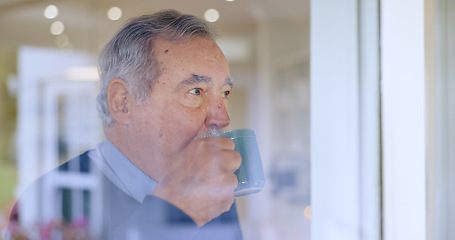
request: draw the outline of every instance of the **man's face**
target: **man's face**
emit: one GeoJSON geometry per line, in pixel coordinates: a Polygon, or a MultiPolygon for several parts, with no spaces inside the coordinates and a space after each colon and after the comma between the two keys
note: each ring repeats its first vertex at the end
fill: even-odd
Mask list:
{"type": "Polygon", "coordinates": [[[161,168],[165,167],[167,157],[183,149],[190,141],[207,133],[211,128],[222,129],[227,127],[230,122],[226,107],[232,84],[226,59],[221,51],[214,41],[206,38],[196,38],[180,43],[171,42],[161,39],[155,40],[155,56],[158,60],[161,68],[161,74],[152,88],[152,92],[146,101],[134,107],[131,129],[139,158],[146,169],[142,169],[149,173],[150,168],[161,168]]]}

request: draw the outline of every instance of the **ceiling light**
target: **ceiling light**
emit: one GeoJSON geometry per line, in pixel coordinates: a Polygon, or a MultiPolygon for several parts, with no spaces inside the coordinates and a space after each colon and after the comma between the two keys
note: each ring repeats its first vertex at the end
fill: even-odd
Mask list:
{"type": "Polygon", "coordinates": [[[73,51],[73,47],[71,43],[66,44],[64,47],[60,48],[60,49],[64,54],[68,54],[68,55],[72,53],[73,51]]]}
{"type": "Polygon", "coordinates": [[[50,5],[46,7],[44,11],[44,17],[50,19],[56,18],[58,15],[58,8],[54,5],[50,5]]]}
{"type": "Polygon", "coordinates": [[[226,0],[224,1],[230,2],[234,2],[236,0],[226,0]]]}
{"type": "Polygon", "coordinates": [[[215,22],[219,19],[220,15],[218,11],[215,9],[209,9],[205,11],[204,18],[209,22],[215,22]]]}
{"type": "Polygon", "coordinates": [[[65,47],[69,44],[70,44],[69,39],[69,37],[65,34],[61,34],[57,36],[55,40],[56,45],[60,48],[64,48],[65,47]]]}
{"type": "Polygon", "coordinates": [[[113,20],[113,21],[116,20],[120,19],[122,16],[122,10],[118,7],[112,7],[108,10],[107,15],[108,19],[113,20]]]}
{"type": "Polygon", "coordinates": [[[52,23],[50,28],[50,32],[54,35],[59,35],[63,33],[64,29],[64,24],[60,21],[56,21],[52,23]]]}

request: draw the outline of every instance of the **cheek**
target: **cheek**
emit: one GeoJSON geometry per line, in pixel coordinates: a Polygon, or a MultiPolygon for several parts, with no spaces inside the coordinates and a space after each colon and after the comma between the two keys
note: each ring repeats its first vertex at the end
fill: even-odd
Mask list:
{"type": "Polygon", "coordinates": [[[173,145],[178,148],[186,144],[196,136],[204,127],[207,114],[207,106],[204,104],[197,108],[189,107],[183,105],[175,102],[171,104],[168,102],[162,102],[157,106],[146,106],[142,108],[141,114],[137,116],[136,122],[137,126],[137,133],[143,141],[159,141],[164,148],[173,148],[168,145],[173,145]]]}
{"type": "Polygon", "coordinates": [[[140,140],[146,143],[150,141],[151,138],[152,140],[154,136],[157,132],[157,129],[154,128],[155,124],[152,123],[156,121],[148,117],[143,115],[136,119],[135,131],[140,140]]]}
{"type": "Polygon", "coordinates": [[[203,94],[199,96],[195,96],[189,93],[185,93],[187,94],[183,94],[178,100],[179,102],[182,106],[194,109],[197,109],[201,107],[207,100],[207,96],[204,94],[203,94]]]}
{"type": "Polygon", "coordinates": [[[180,125],[184,132],[186,128],[189,131],[197,131],[200,127],[204,125],[207,110],[202,107],[198,107],[200,108],[187,108],[182,111],[178,113],[179,118],[178,123],[175,123],[180,125]]]}
{"type": "Polygon", "coordinates": [[[160,123],[162,116],[162,112],[154,106],[148,102],[144,102],[143,104],[137,105],[134,112],[134,116],[132,116],[134,123],[134,128],[138,136],[142,137],[143,140],[150,138],[159,133],[159,126],[163,124],[160,123]]]}
{"type": "Polygon", "coordinates": [[[199,135],[201,131],[205,131],[205,112],[207,112],[202,109],[199,108],[195,109],[181,109],[168,123],[169,130],[172,137],[172,142],[178,143],[180,149],[188,144],[192,140],[199,135]]]}

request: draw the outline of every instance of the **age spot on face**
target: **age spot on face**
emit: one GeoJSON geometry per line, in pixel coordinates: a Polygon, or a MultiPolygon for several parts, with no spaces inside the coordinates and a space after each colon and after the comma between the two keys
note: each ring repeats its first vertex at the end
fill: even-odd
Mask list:
{"type": "Polygon", "coordinates": [[[163,52],[166,54],[170,51],[167,49],[163,52]]]}

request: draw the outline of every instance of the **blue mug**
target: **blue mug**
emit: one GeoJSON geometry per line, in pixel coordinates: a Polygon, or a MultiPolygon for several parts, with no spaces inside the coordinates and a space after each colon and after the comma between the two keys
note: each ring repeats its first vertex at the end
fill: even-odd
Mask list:
{"type": "Polygon", "coordinates": [[[242,162],[240,167],[235,173],[238,179],[238,187],[234,190],[234,194],[236,197],[243,196],[259,192],[264,186],[265,182],[265,178],[263,170],[259,151],[255,134],[253,130],[249,129],[238,129],[224,132],[218,135],[224,137],[229,138],[233,140],[235,144],[235,151],[239,152],[242,158],[242,162]]]}

